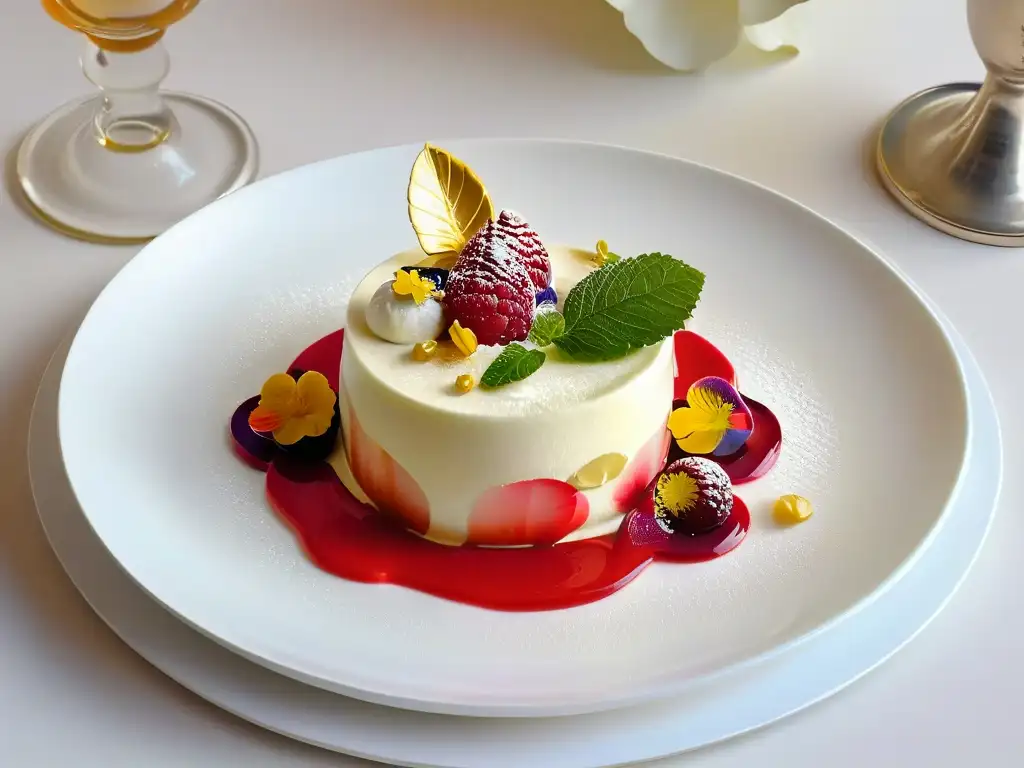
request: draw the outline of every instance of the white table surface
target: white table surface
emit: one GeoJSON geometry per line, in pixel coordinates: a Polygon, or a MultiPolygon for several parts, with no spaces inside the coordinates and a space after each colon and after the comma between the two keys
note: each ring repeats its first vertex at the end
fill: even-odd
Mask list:
{"type": "MultiPolygon", "coordinates": [[[[167,36],[174,68],[167,85],[225,100],[249,120],[261,142],[264,175],[337,154],[383,145],[466,136],[570,137],[650,148],[726,169],[787,193],[873,242],[908,272],[944,309],[972,346],[993,389],[1002,418],[1008,471],[1000,513],[977,566],[949,607],[906,651],[840,695],[774,727],[664,764],[719,768],[758,766],[1018,766],[1024,764],[1024,730],[1021,726],[1024,564],[1022,557],[1024,482],[1017,471],[1024,456],[1024,345],[1020,342],[1024,252],[969,245],[934,232],[905,215],[878,187],[870,164],[871,135],[882,116],[905,95],[935,83],[979,79],[983,71],[968,38],[963,0],[813,0],[806,10],[811,38],[800,58],[773,69],[679,76],[650,61],[601,0],[210,0],[167,36]]],[[[94,616],[64,575],[46,543],[32,505],[24,448],[33,394],[48,358],[59,340],[136,248],[96,246],[70,241],[40,226],[20,209],[9,186],[0,191],[0,642],[0,766],[368,766],[257,730],[205,703],[138,659],[94,616]]],[[[0,144],[7,153],[8,179],[17,142],[32,122],[60,103],[88,90],[76,64],[79,39],[46,18],[36,0],[3,0],[0,12],[0,144]]]]}

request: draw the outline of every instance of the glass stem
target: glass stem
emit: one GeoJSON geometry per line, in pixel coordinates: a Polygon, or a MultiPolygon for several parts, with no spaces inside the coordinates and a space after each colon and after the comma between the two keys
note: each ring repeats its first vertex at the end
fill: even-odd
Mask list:
{"type": "Polygon", "coordinates": [[[94,119],[96,140],[107,149],[120,152],[140,152],[156,147],[168,138],[175,127],[174,116],[162,98],[159,88],[161,82],[169,72],[169,56],[160,40],[142,49],[129,52],[117,52],[99,47],[89,40],[81,59],[83,74],[102,91],[102,104],[94,119]]]}

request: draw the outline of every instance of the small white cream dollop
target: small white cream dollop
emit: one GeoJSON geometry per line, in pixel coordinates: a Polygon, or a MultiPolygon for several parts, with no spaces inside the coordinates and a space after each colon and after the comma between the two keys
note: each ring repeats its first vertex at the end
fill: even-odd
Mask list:
{"type": "Polygon", "coordinates": [[[392,281],[386,281],[376,291],[366,306],[365,317],[368,326],[374,334],[384,340],[397,344],[409,344],[436,338],[444,332],[445,328],[443,310],[440,302],[431,297],[419,305],[409,297],[396,295],[392,288],[392,281]]]}

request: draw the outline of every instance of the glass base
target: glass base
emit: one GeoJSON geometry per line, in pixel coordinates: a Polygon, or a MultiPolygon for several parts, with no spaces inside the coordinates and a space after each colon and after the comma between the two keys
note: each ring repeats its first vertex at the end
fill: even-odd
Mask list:
{"type": "Polygon", "coordinates": [[[883,184],[899,203],[913,215],[942,232],[972,242],[1003,247],[1024,247],[1024,191],[1020,181],[1024,174],[1024,98],[1018,85],[990,75],[984,85],[976,83],[951,83],[930,88],[908,98],[889,115],[878,137],[876,160],[883,184]]]}
{"type": "Polygon", "coordinates": [[[176,119],[169,137],[157,146],[141,151],[116,151],[99,145],[93,121],[102,101],[95,97],[66,104],[40,122],[23,140],[17,159],[17,176],[28,202],[43,221],[67,235],[98,242],[140,242],[149,240],[203,206],[249,183],[258,171],[258,149],[252,130],[236,113],[215,101],[189,94],[166,92],[161,93],[176,119]]]}

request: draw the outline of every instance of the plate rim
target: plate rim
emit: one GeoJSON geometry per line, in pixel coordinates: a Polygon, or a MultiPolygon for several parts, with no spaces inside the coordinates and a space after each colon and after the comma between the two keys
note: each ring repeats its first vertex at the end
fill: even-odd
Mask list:
{"type": "MultiPolygon", "coordinates": [[[[509,144],[536,148],[551,147],[577,147],[643,156],[727,178],[731,182],[750,186],[770,197],[793,206],[855,244],[901,283],[938,331],[957,377],[960,409],[963,423],[960,467],[933,525],[897,567],[870,593],[806,632],[758,653],[701,674],[648,683],[643,691],[601,697],[600,702],[567,699],[559,704],[536,701],[508,703],[472,700],[461,694],[426,698],[391,693],[330,679],[291,660],[291,666],[283,660],[264,657],[213,632],[165,602],[121,562],[96,527],[81,500],[64,451],[64,396],[66,379],[62,370],[57,409],[62,458],[71,489],[91,529],[130,578],[161,606],[199,632],[249,660],[288,677],[371,703],[435,714],[499,717],[524,717],[581,714],[628,707],[641,702],[668,698],[691,686],[698,685],[732,671],[763,662],[814,637],[871,604],[909,571],[938,535],[964,482],[972,433],[972,415],[963,363],[945,324],[927,295],[896,265],[863,238],[790,196],[740,175],[699,162],[654,151],[613,144],[557,138],[482,138],[436,140],[430,143],[457,147],[460,152],[509,144]]],[[[270,176],[218,200],[183,220],[140,250],[99,293],[75,333],[64,365],[66,370],[97,311],[129,273],[144,261],[144,255],[155,248],[163,237],[219,210],[237,197],[255,196],[264,185],[316,172],[347,159],[391,151],[415,152],[423,145],[417,141],[369,149],[312,162],[270,176]]]]}

